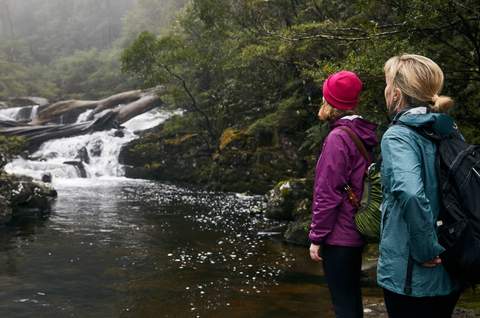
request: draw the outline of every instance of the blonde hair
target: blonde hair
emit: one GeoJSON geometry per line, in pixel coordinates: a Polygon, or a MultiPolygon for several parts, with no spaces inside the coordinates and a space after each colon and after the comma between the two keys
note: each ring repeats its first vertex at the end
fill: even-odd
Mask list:
{"type": "Polygon", "coordinates": [[[321,120],[328,121],[333,121],[342,117],[355,114],[355,112],[350,110],[345,110],[347,111],[337,109],[333,107],[324,100],[323,99],[323,103],[319,112],[319,117],[321,120]]]}
{"type": "MultiPolygon", "coordinates": [[[[421,102],[431,104],[432,111],[437,112],[447,112],[454,104],[453,100],[447,96],[439,96],[444,84],[444,75],[441,69],[435,62],[428,58],[420,55],[410,54],[402,54],[404,55],[395,56],[389,59],[385,64],[384,68],[387,84],[390,84],[392,89],[398,89],[401,91],[404,104],[421,102]]],[[[395,105],[387,105],[391,111],[400,111],[403,105],[400,101],[395,105]]]]}

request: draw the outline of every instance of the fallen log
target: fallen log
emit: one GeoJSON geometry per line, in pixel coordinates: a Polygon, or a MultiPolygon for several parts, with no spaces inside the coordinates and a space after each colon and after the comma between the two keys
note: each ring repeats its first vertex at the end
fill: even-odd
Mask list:
{"type": "Polygon", "coordinates": [[[59,101],[41,109],[41,110],[37,115],[30,123],[32,125],[40,125],[54,121],[63,115],[74,111],[79,112],[93,109],[91,117],[107,109],[111,109],[120,105],[127,105],[140,99],[147,96],[158,95],[163,92],[163,87],[157,87],[157,88],[145,90],[135,90],[124,92],[99,100],[73,100],[59,101]]]}
{"type": "Polygon", "coordinates": [[[42,111],[30,124],[20,123],[13,121],[0,121],[0,135],[13,136],[19,136],[25,138],[28,150],[32,151],[36,149],[43,143],[49,140],[63,138],[116,128],[120,128],[121,124],[137,116],[163,104],[159,96],[163,91],[163,87],[143,91],[137,90],[114,95],[100,101],[64,101],[53,104],[42,111]],[[50,120],[72,110],[72,108],[85,108],[89,107],[93,108],[94,104],[100,110],[104,111],[100,117],[85,122],[70,124],[45,124],[45,120],[50,120]],[[131,101],[123,106],[123,103],[126,101],[131,101]]]}

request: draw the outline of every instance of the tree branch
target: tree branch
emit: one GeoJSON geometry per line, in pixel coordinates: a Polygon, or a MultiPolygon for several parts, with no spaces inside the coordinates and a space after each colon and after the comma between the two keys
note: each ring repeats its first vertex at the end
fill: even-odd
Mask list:
{"type": "MultiPolygon", "coordinates": [[[[204,118],[205,124],[208,134],[212,141],[215,140],[215,135],[209,118],[207,114],[198,106],[197,102],[190,89],[189,89],[185,79],[171,70],[167,65],[163,64],[160,65],[168,72],[166,73],[168,73],[179,81],[180,81],[183,88],[186,93],[190,99],[191,101],[191,105],[194,110],[195,111],[201,114],[202,117],[204,118]]],[[[208,148],[211,149],[211,145],[209,141],[205,140],[207,143],[208,148]]]]}

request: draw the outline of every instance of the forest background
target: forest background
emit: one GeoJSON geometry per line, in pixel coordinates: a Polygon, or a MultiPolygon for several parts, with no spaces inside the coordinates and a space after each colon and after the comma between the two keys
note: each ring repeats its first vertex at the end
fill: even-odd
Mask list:
{"type": "Polygon", "coordinates": [[[457,105],[452,113],[469,142],[480,143],[480,5],[479,1],[429,0],[425,1],[387,0],[189,0],[0,0],[0,100],[25,95],[43,96],[53,100],[73,98],[92,99],[139,87],[165,85],[167,89],[162,98],[170,108],[186,110],[182,116],[176,116],[126,147],[120,159],[131,167],[129,175],[199,184],[222,190],[264,193],[283,180],[307,178],[307,188],[322,141],[328,130],[328,124],[319,122],[316,115],[322,98],[321,84],[329,74],[344,68],[357,72],[365,84],[359,112],[380,126],[380,134],[387,128],[389,119],[383,97],[384,85],[383,64],[391,56],[405,52],[426,55],[442,66],[446,77],[443,94],[454,97],[457,105]]]}

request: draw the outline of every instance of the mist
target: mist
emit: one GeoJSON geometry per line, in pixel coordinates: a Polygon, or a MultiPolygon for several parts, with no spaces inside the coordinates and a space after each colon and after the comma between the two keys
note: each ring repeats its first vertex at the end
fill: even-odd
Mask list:
{"type": "Polygon", "coordinates": [[[129,38],[121,42],[129,41],[142,31],[157,31],[169,22],[173,11],[183,5],[186,1],[157,0],[4,0],[0,0],[0,40],[5,41],[10,40],[23,41],[28,45],[30,52],[35,60],[46,64],[58,56],[65,56],[79,50],[83,50],[92,48],[103,49],[108,48],[123,35],[129,38]]]}
{"type": "Polygon", "coordinates": [[[24,95],[39,95],[57,99],[61,97],[96,97],[136,86],[127,78],[122,78],[119,59],[122,50],[130,45],[141,32],[147,31],[157,35],[168,30],[177,13],[185,4],[187,0],[0,0],[0,97],[7,98],[24,95]]]}

